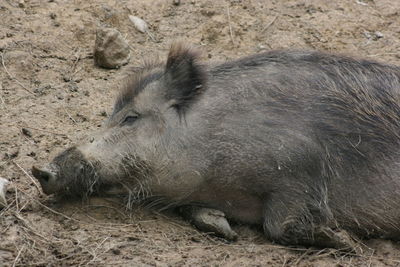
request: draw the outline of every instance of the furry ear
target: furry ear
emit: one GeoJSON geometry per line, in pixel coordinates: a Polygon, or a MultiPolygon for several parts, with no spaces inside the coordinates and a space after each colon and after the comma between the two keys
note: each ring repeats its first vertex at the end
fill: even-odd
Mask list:
{"type": "Polygon", "coordinates": [[[198,63],[200,52],[182,43],[174,43],[171,47],[168,56],[165,72],[166,85],[167,87],[166,98],[169,100],[173,100],[174,106],[180,114],[185,111],[196,98],[200,94],[205,90],[206,84],[206,74],[202,65],[198,63]]]}

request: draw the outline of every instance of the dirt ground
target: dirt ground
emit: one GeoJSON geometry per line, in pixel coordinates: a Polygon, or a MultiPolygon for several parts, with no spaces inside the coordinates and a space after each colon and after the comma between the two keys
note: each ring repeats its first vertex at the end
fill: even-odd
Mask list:
{"type": "Polygon", "coordinates": [[[136,208],[128,212],[122,204],[111,200],[93,199],[89,202],[58,203],[41,192],[31,178],[30,169],[33,164],[41,165],[50,160],[54,155],[98,128],[112,108],[113,99],[126,72],[127,66],[117,70],[106,70],[93,66],[93,50],[96,27],[106,26],[118,29],[128,41],[131,49],[130,66],[140,66],[143,59],[157,55],[165,56],[170,43],[177,39],[185,40],[203,48],[205,60],[224,60],[270,49],[285,48],[305,48],[339,52],[400,65],[400,1],[386,0],[235,0],[227,1],[199,0],[181,0],[179,5],[174,5],[172,0],[137,1],[117,0],[0,0],[0,176],[11,180],[7,196],[9,205],[0,212],[0,266],[67,266],[71,265],[114,266],[400,266],[400,244],[382,240],[364,241],[367,247],[361,255],[341,254],[332,249],[319,250],[312,248],[286,248],[267,242],[259,230],[243,226],[233,226],[240,236],[237,242],[231,243],[199,232],[175,214],[161,214],[136,208]],[[139,16],[148,21],[153,38],[136,30],[127,17],[131,14],[139,16]]]}

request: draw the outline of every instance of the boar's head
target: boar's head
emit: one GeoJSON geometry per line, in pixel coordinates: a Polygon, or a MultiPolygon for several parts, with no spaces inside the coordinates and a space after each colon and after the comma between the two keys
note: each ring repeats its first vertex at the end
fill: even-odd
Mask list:
{"type": "Polygon", "coordinates": [[[135,199],[143,199],[156,195],[162,195],[172,190],[176,193],[191,190],[185,187],[195,186],[196,182],[188,181],[187,174],[184,180],[182,173],[185,168],[185,122],[185,114],[189,111],[191,106],[201,95],[206,86],[206,73],[198,62],[198,52],[182,44],[178,43],[172,45],[166,64],[159,64],[149,63],[139,70],[133,73],[120,93],[116,101],[113,112],[99,133],[92,136],[88,142],[68,149],[57,156],[50,164],[42,168],[32,167],[32,173],[40,182],[44,192],[48,194],[85,196],[93,193],[104,194],[114,194],[127,193],[135,199]]]}

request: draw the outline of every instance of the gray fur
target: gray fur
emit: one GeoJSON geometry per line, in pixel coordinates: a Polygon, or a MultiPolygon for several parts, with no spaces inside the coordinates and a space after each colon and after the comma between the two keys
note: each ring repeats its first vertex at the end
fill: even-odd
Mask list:
{"type": "MultiPolygon", "coordinates": [[[[223,211],[229,219],[251,224],[262,224],[267,238],[285,244],[313,244],[315,231],[319,226],[346,230],[360,237],[381,237],[398,239],[400,231],[400,163],[399,159],[400,123],[400,67],[317,52],[301,51],[271,51],[199,70],[202,91],[189,93],[187,88],[182,88],[182,97],[176,87],[170,89],[164,75],[154,75],[153,81],[146,80],[145,87],[133,95],[137,81],[122,91],[131,97],[129,101],[120,101],[118,111],[113,114],[103,132],[98,135],[93,142],[78,147],[84,161],[91,162],[99,184],[119,184],[137,200],[146,200],[148,205],[168,207],[186,205],[200,206],[223,211]],[[183,114],[175,108],[177,103],[182,106],[182,101],[188,101],[183,114]],[[124,123],[124,117],[134,113],[136,117],[132,123],[124,123]]],[[[189,52],[179,45],[178,51],[170,52],[182,61],[189,52]]],[[[66,175],[56,174],[64,179],[63,184],[70,183],[66,175]]],[[[181,69],[178,78],[186,72],[181,69]]],[[[164,69],[161,64],[156,71],[164,69]]]]}

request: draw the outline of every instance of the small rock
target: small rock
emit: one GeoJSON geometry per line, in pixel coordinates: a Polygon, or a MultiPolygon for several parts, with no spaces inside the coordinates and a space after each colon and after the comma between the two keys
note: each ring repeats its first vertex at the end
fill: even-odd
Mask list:
{"type": "Polygon", "coordinates": [[[265,45],[259,44],[258,47],[259,50],[263,50],[266,49],[265,45]]]}
{"type": "Polygon", "coordinates": [[[179,0],[173,0],[173,4],[176,6],[180,5],[181,1],[179,0]]]}
{"type": "Polygon", "coordinates": [[[137,30],[143,33],[146,33],[148,30],[148,26],[146,22],[142,19],[136,16],[130,15],[129,14],[129,18],[132,23],[133,23],[137,30]]]}
{"type": "Polygon", "coordinates": [[[191,236],[191,241],[198,243],[202,241],[197,237],[193,236],[192,238],[191,236]]]}
{"type": "Polygon", "coordinates": [[[20,0],[18,3],[18,5],[20,8],[24,8],[25,6],[25,1],[24,0],[20,0]]]}
{"type": "Polygon", "coordinates": [[[39,95],[43,95],[47,93],[48,91],[52,89],[51,85],[43,85],[45,86],[38,87],[33,90],[34,93],[39,95]]]}
{"type": "Polygon", "coordinates": [[[32,137],[32,134],[30,130],[26,128],[22,128],[21,130],[23,134],[29,137],[32,137]]]}
{"type": "Polygon", "coordinates": [[[107,68],[117,68],[128,63],[130,58],[130,52],[128,44],[122,36],[120,32],[115,29],[109,28],[99,28],[96,33],[96,38],[94,52],[94,58],[95,64],[100,67],[107,68]]]}
{"type": "Polygon", "coordinates": [[[378,31],[376,31],[375,34],[376,38],[379,39],[384,37],[383,33],[382,33],[378,31]]]}
{"type": "Polygon", "coordinates": [[[384,37],[383,33],[382,33],[378,31],[373,32],[365,31],[364,30],[364,35],[367,39],[375,41],[384,37]]]}
{"type": "Polygon", "coordinates": [[[63,74],[63,78],[62,76],[64,82],[70,82],[71,80],[71,78],[69,74],[63,74]]]}
{"type": "Polygon", "coordinates": [[[370,32],[368,31],[364,31],[363,33],[366,38],[368,39],[372,39],[372,36],[370,32]]]}
{"type": "Polygon", "coordinates": [[[75,231],[79,229],[79,225],[74,224],[72,225],[71,225],[70,229],[71,227],[71,230],[75,231]]]}
{"type": "Polygon", "coordinates": [[[19,154],[19,149],[17,148],[12,148],[8,150],[4,155],[4,159],[10,160],[16,158],[19,154]]]}
{"type": "Polygon", "coordinates": [[[111,249],[112,253],[116,255],[120,255],[121,253],[122,252],[118,249],[115,248],[111,249]]]}
{"type": "Polygon", "coordinates": [[[1,177],[0,178],[0,208],[5,208],[3,207],[7,206],[7,203],[5,195],[6,193],[6,188],[9,182],[9,181],[1,177]]]}
{"type": "Polygon", "coordinates": [[[34,157],[36,156],[36,153],[33,151],[31,151],[31,152],[27,154],[27,156],[34,157]]]}
{"type": "Polygon", "coordinates": [[[79,89],[76,83],[74,82],[72,82],[67,85],[69,86],[67,86],[70,92],[78,92],[78,88],[79,89]]]}

